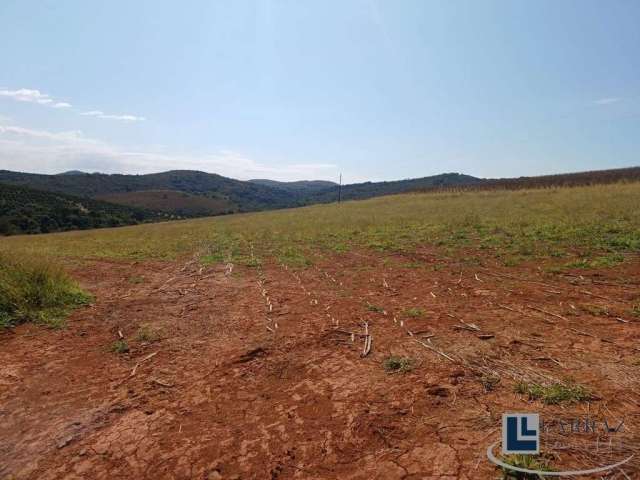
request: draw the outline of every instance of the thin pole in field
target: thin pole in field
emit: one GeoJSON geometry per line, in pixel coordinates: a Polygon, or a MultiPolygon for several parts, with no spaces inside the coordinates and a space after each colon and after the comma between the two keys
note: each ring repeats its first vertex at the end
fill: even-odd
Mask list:
{"type": "Polygon", "coordinates": [[[342,202],[341,201],[341,196],[342,178],[342,173],[340,173],[339,182],[338,200],[338,203],[342,202]]]}

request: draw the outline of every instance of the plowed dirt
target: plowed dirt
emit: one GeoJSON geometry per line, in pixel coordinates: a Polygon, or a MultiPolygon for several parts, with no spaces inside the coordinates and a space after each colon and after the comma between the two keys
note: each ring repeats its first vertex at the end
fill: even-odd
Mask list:
{"type": "MultiPolygon", "coordinates": [[[[88,261],[71,272],[96,298],[94,305],[75,311],[62,331],[27,324],[0,336],[0,478],[46,479],[468,479],[498,478],[500,473],[485,458],[486,447],[499,438],[503,411],[536,411],[549,418],[586,415],[612,423],[624,418],[623,438],[631,452],[640,445],[640,321],[630,311],[640,295],[640,263],[635,257],[612,269],[545,275],[536,265],[512,267],[466,265],[426,249],[410,257],[354,252],[322,260],[303,270],[273,263],[257,268],[223,265],[202,267],[201,263],[88,261]],[[513,392],[517,379],[569,379],[592,390],[592,401],[552,407],[513,392]],[[382,364],[391,355],[412,358],[413,368],[405,373],[387,373],[382,364]],[[120,332],[130,348],[125,354],[109,351],[120,332]],[[362,357],[366,333],[372,335],[371,352],[362,357]],[[158,338],[140,337],[140,328],[157,332],[158,338]]],[[[560,460],[563,464],[591,465],[598,460],[585,453],[567,451],[560,460]]],[[[640,457],[618,471],[607,478],[640,478],[640,457]]]]}

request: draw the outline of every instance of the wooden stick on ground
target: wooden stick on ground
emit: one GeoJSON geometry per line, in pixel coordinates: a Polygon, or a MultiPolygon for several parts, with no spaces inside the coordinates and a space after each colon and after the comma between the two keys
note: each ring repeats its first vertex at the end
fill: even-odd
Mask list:
{"type": "Polygon", "coordinates": [[[606,343],[614,343],[613,341],[605,338],[599,337],[588,332],[580,330],[573,328],[569,328],[569,330],[574,331],[574,332],[579,334],[580,335],[591,337],[599,340],[606,343]]]}
{"type": "Polygon", "coordinates": [[[460,363],[445,353],[437,349],[431,345],[427,343],[417,339],[416,337],[411,337],[418,343],[430,350],[449,360],[454,363],[460,363]]]}
{"type": "Polygon", "coordinates": [[[548,357],[535,357],[534,360],[547,361],[551,361],[561,367],[564,368],[564,366],[561,362],[556,359],[552,357],[546,356],[548,357]]]}
{"type": "Polygon", "coordinates": [[[363,351],[361,357],[365,357],[370,353],[372,341],[372,336],[368,334],[365,338],[363,351]]]}
{"type": "Polygon", "coordinates": [[[174,386],[174,385],[160,380],[158,379],[152,379],[152,382],[158,384],[158,385],[170,388],[174,386]]]}
{"type": "Polygon", "coordinates": [[[541,308],[536,307],[528,305],[527,304],[527,308],[541,312],[555,317],[563,320],[568,321],[569,320],[565,317],[561,315],[551,312],[548,311],[541,308]]]}
{"type": "Polygon", "coordinates": [[[156,351],[148,355],[143,358],[138,362],[137,363],[132,370],[130,377],[134,376],[139,366],[143,363],[147,361],[152,358],[160,352],[156,351]]]}
{"type": "Polygon", "coordinates": [[[598,298],[605,300],[616,302],[620,302],[622,301],[618,300],[607,297],[601,295],[595,294],[587,290],[580,290],[580,294],[581,293],[598,298]]]}

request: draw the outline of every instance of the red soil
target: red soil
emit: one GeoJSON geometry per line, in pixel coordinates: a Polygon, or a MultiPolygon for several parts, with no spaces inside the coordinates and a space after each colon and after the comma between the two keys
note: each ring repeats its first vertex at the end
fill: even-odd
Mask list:
{"type": "MultiPolygon", "coordinates": [[[[500,437],[501,413],[508,411],[534,411],[550,418],[586,415],[611,422],[624,418],[625,431],[619,434],[630,451],[640,447],[640,322],[629,311],[640,295],[640,263],[634,258],[613,269],[547,277],[534,266],[513,268],[464,265],[428,250],[409,258],[356,252],[318,262],[315,267],[297,271],[274,263],[258,269],[219,266],[202,268],[198,263],[122,262],[94,261],[73,269],[72,274],[97,297],[94,305],[75,311],[65,329],[54,331],[28,324],[0,336],[0,478],[35,479],[288,479],[494,479],[500,474],[485,458],[486,447],[500,437]],[[595,392],[592,402],[548,407],[513,392],[516,379],[538,380],[542,374],[547,379],[573,378],[595,392]],[[411,372],[388,374],[381,364],[391,355],[412,357],[415,366],[411,372]],[[160,340],[146,342],[135,337],[142,324],[161,330],[160,340]],[[131,348],[125,355],[108,351],[120,329],[131,348]],[[365,321],[373,339],[370,355],[361,357],[365,321]],[[499,374],[500,382],[491,389],[491,371],[499,374]],[[464,328],[476,324],[480,332],[464,328]]],[[[601,461],[584,452],[567,451],[553,461],[556,465],[591,466],[601,461]]],[[[626,478],[640,478],[640,458],[624,468],[626,478]]],[[[608,478],[625,478],[618,470],[608,478]]]]}

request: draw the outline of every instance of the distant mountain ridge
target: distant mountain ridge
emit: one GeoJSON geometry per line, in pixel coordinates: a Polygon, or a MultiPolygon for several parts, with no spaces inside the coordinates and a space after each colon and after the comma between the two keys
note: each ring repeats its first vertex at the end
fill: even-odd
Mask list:
{"type": "MultiPolygon", "coordinates": [[[[371,198],[377,196],[411,192],[412,191],[423,190],[441,187],[463,186],[483,183],[486,180],[463,174],[457,173],[445,173],[443,174],[421,178],[392,181],[374,182],[367,182],[355,184],[343,185],[340,192],[342,200],[353,200],[371,198]]],[[[331,202],[337,199],[340,187],[335,185],[327,189],[319,192],[313,197],[317,203],[331,202]]]]}
{"type": "MultiPolygon", "coordinates": [[[[338,200],[338,184],[326,181],[309,181],[281,182],[261,179],[242,181],[200,171],[178,170],[142,175],[87,173],[74,171],[56,175],[34,174],[0,170],[0,183],[26,186],[33,188],[83,197],[102,199],[132,206],[160,208],[164,212],[192,216],[286,208],[338,200]],[[218,201],[218,212],[211,203],[212,209],[202,208],[205,203],[199,197],[204,197],[218,201]],[[148,193],[132,195],[133,192],[146,192],[163,191],[167,198],[148,193]],[[176,192],[189,194],[191,198],[167,193],[176,192]],[[177,204],[172,206],[171,199],[177,204]]],[[[346,200],[367,198],[441,185],[463,185],[483,181],[474,177],[455,173],[449,173],[422,178],[385,182],[371,182],[342,186],[342,198],[346,200]]]]}
{"type": "Polygon", "coordinates": [[[290,192],[282,189],[236,180],[218,175],[195,171],[182,171],[178,170],[142,175],[88,173],[68,175],[51,175],[24,173],[2,170],[0,174],[0,183],[28,186],[34,188],[90,198],[110,194],[155,190],[169,190],[226,199],[230,204],[233,211],[250,211],[299,206],[298,198],[292,199],[290,192]]]}
{"type": "Polygon", "coordinates": [[[306,192],[308,193],[321,191],[338,185],[336,182],[318,180],[312,181],[295,181],[285,182],[266,179],[253,179],[248,182],[283,189],[290,191],[306,192]]]}

